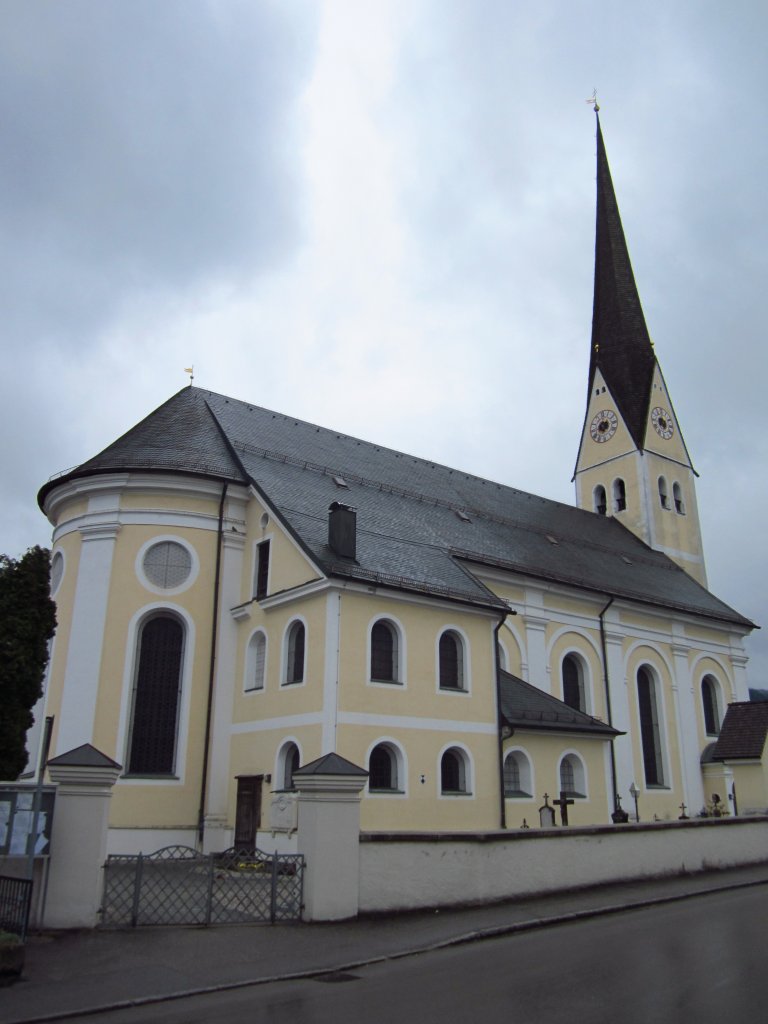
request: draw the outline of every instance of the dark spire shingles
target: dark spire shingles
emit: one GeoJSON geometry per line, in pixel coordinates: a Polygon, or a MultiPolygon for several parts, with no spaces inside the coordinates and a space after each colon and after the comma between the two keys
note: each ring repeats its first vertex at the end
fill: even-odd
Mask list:
{"type": "Polygon", "coordinates": [[[597,200],[592,342],[589,382],[591,392],[596,370],[600,370],[637,447],[643,447],[656,358],[645,321],[625,238],[612,181],[600,125],[597,117],[597,200]]]}

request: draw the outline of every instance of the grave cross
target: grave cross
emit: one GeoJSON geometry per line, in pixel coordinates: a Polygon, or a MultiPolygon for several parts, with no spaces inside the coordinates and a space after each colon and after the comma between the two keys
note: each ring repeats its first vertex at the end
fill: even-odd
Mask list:
{"type": "Polygon", "coordinates": [[[682,812],[678,820],[688,820],[688,816],[686,813],[687,808],[684,802],[679,806],[682,812]]]}
{"type": "Polygon", "coordinates": [[[553,799],[552,803],[556,806],[560,806],[561,820],[562,826],[569,826],[567,806],[574,804],[574,800],[568,798],[566,791],[560,791],[560,796],[558,800],[553,799]]]}

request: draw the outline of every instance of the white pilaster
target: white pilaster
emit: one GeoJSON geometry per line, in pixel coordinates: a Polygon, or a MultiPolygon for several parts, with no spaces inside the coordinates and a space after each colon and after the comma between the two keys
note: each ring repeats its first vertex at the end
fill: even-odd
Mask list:
{"type": "Polygon", "coordinates": [[[325,645],[321,754],[326,754],[336,750],[336,739],[338,712],[339,660],[340,645],[341,593],[330,591],[326,599],[325,645]]]}
{"type": "Polygon", "coordinates": [[[204,852],[218,852],[231,846],[232,829],[228,827],[227,818],[229,785],[231,728],[233,719],[235,688],[242,683],[236,673],[239,627],[229,610],[240,603],[245,543],[245,535],[237,530],[225,529],[222,535],[216,657],[208,766],[204,844],[204,852]]]}
{"type": "Polygon", "coordinates": [[[551,675],[547,662],[545,633],[548,622],[547,618],[526,613],[523,620],[525,626],[526,642],[525,665],[523,674],[527,681],[546,692],[551,694],[551,675]]]}
{"type": "Polygon", "coordinates": [[[734,694],[732,700],[737,701],[749,701],[749,693],[747,675],[748,656],[744,653],[741,638],[733,638],[730,656],[734,674],[734,694]]]}
{"type": "MultiPolygon", "coordinates": [[[[58,752],[68,751],[92,740],[97,699],[114,548],[120,527],[117,522],[118,494],[99,495],[99,521],[80,527],[81,549],[70,628],[62,701],[59,717],[56,748],[58,752]],[[106,502],[111,500],[111,507],[106,507],[106,502]]],[[[90,511],[95,499],[91,499],[90,511]]]]}
{"type": "Polygon", "coordinates": [[[690,812],[695,812],[703,804],[703,795],[697,722],[688,657],[688,647],[681,644],[673,644],[671,648],[674,660],[674,674],[672,686],[676,716],[680,766],[684,801],[690,812]]]}
{"type": "Polygon", "coordinates": [[[629,808],[631,782],[635,781],[632,751],[632,740],[628,689],[622,649],[623,634],[606,631],[605,636],[606,657],[607,664],[605,669],[607,673],[611,704],[611,719],[613,727],[625,734],[614,739],[617,790],[625,810],[629,808]]]}

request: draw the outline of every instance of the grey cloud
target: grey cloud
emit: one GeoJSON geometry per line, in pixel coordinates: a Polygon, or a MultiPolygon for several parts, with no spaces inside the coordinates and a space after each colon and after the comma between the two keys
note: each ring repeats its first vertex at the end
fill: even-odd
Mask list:
{"type": "Polygon", "coordinates": [[[315,29],[311,6],[293,5],[288,18],[278,4],[220,4],[163,0],[38,2],[4,3],[0,36],[0,126],[4,156],[0,165],[0,225],[5,241],[0,266],[6,325],[20,341],[33,342],[37,335],[85,334],[105,319],[125,291],[194,285],[204,276],[235,275],[281,264],[297,243],[302,228],[298,211],[291,109],[308,73],[315,29]]]}

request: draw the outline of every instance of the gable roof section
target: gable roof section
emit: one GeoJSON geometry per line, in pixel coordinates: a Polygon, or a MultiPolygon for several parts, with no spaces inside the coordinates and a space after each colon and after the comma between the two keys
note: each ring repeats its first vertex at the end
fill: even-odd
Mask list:
{"type": "Polygon", "coordinates": [[[711,755],[712,759],[720,761],[746,759],[758,759],[762,757],[768,733],[768,702],[737,702],[729,705],[718,738],[711,755]]]}
{"type": "Polygon", "coordinates": [[[513,728],[539,731],[576,732],[596,735],[607,740],[622,734],[609,725],[570,706],[510,673],[501,670],[500,681],[501,712],[505,722],[513,728]]]}
{"type": "Polygon", "coordinates": [[[653,551],[612,517],[603,517],[218,394],[188,386],[99,455],[42,488],[39,499],[64,480],[129,469],[184,472],[253,484],[280,516],[306,552],[326,574],[440,596],[500,611],[508,606],[481,582],[473,568],[479,565],[499,567],[525,575],[716,619],[750,629],[753,624],[708,592],[661,552],[653,551]],[[328,546],[328,507],[339,498],[357,510],[357,559],[340,559],[328,546]],[[333,478],[341,476],[349,486],[341,489],[333,478]]]}

